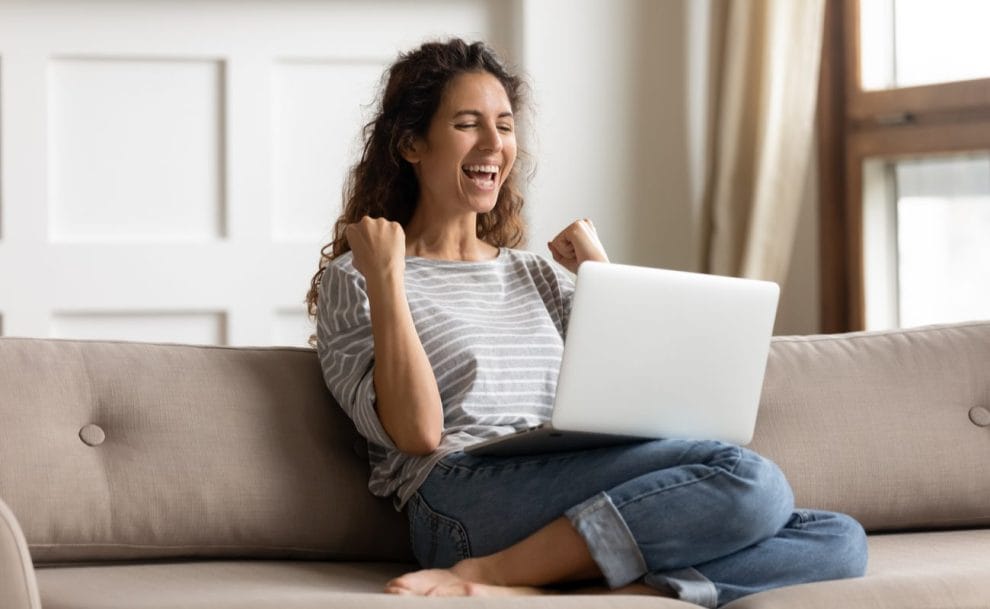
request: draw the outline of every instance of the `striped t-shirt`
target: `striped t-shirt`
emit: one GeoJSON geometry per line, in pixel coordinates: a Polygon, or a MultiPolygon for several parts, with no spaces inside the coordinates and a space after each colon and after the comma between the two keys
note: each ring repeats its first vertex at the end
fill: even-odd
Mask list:
{"type": "Polygon", "coordinates": [[[438,449],[426,456],[413,456],[399,452],[383,428],[375,410],[376,396],[373,380],[374,347],[365,277],[353,267],[351,251],[334,259],[326,267],[319,290],[317,325],[317,349],[327,387],[367,441],[371,471],[369,490],[381,497],[393,496],[396,509],[401,509],[442,457],[475,442],[548,421],[551,413],[574,286],[572,276],[558,264],[531,252],[501,247],[495,259],[473,262],[406,257],[405,290],[415,326],[438,383],[444,415],[444,428],[438,449]]]}

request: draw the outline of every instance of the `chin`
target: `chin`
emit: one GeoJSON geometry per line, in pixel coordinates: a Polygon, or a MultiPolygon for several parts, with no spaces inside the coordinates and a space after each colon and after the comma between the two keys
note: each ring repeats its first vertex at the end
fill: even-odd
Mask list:
{"type": "Polygon", "coordinates": [[[485,214],[490,212],[495,209],[496,205],[496,201],[490,202],[492,203],[481,208],[476,211],[480,214],[485,214]]]}
{"type": "Polygon", "coordinates": [[[471,201],[467,204],[473,211],[479,214],[484,214],[493,210],[497,204],[497,194],[495,197],[481,201],[471,201]]]}

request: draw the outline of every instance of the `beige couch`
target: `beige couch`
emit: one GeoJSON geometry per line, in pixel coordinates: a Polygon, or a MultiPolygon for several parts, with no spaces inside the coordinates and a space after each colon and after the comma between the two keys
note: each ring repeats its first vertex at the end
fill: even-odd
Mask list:
{"type": "MultiPolygon", "coordinates": [[[[655,597],[585,596],[484,600],[411,599],[380,594],[384,581],[411,568],[405,521],[388,504],[367,494],[363,443],[326,391],[313,350],[288,348],[230,348],[137,343],[0,338],[0,500],[0,578],[0,608],[190,608],[507,607],[692,607],[688,603],[655,597]]],[[[990,503],[990,321],[877,333],[775,338],[771,349],[756,438],[752,447],[777,461],[790,477],[799,505],[848,512],[871,532],[869,572],[865,578],[788,587],[740,599],[728,608],[990,608],[990,503]]]]}

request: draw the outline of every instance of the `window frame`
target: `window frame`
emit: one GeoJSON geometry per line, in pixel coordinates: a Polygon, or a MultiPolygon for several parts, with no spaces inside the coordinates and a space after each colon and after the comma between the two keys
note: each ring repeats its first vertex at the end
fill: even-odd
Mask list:
{"type": "Polygon", "coordinates": [[[819,237],[821,304],[821,331],[829,333],[862,330],[866,328],[863,222],[863,167],[866,160],[880,158],[893,160],[920,156],[990,150],[990,78],[872,91],[863,90],[860,83],[859,0],[826,0],[817,119],[819,179],[819,237]]]}

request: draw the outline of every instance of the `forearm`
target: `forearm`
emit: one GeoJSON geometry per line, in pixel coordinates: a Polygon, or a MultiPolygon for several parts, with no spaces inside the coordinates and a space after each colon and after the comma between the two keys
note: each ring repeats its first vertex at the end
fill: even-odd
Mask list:
{"type": "Polygon", "coordinates": [[[401,276],[379,277],[367,282],[368,288],[375,356],[374,383],[377,398],[376,409],[382,425],[399,450],[411,454],[429,454],[439,445],[443,425],[441,399],[433,370],[416,330],[406,297],[401,276]]]}

